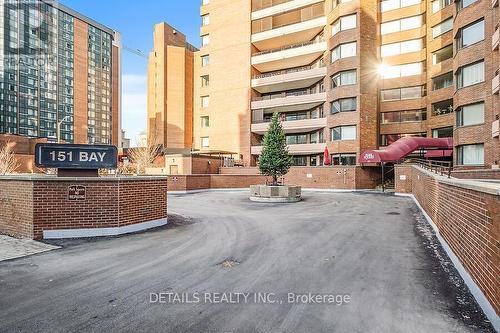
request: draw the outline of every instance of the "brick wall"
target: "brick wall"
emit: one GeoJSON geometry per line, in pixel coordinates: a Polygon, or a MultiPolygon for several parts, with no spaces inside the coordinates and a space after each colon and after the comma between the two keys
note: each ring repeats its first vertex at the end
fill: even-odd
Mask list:
{"type": "Polygon", "coordinates": [[[442,236],[489,301],[496,313],[500,315],[500,286],[497,281],[500,274],[500,254],[498,248],[498,244],[500,237],[500,195],[486,189],[482,190],[480,183],[454,179],[449,180],[445,177],[438,176],[415,166],[396,166],[395,171],[396,181],[395,188],[398,193],[412,193],[416,199],[438,228],[442,236]],[[406,180],[400,179],[402,175],[406,176],[406,180]]]}
{"type": "Polygon", "coordinates": [[[167,181],[165,177],[133,177],[80,179],[74,178],[28,177],[18,176],[16,177],[0,177],[0,233],[10,234],[15,236],[42,239],[44,230],[94,228],[117,227],[160,219],[167,217],[167,181]],[[68,200],[68,188],[71,185],[85,186],[85,200],[72,201],[68,200]]]}
{"type": "Polygon", "coordinates": [[[452,176],[457,178],[464,179],[495,179],[500,180],[500,169],[482,169],[480,170],[468,170],[460,171],[462,170],[452,172],[452,176]]]}

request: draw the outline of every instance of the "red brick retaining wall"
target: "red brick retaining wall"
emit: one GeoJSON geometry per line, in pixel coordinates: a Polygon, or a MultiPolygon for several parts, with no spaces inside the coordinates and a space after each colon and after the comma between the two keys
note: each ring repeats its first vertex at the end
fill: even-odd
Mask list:
{"type": "Polygon", "coordinates": [[[493,179],[500,180],[500,169],[481,169],[479,170],[463,170],[453,171],[452,174],[453,177],[464,179],[493,179]]]}
{"type": "Polygon", "coordinates": [[[500,254],[499,248],[500,236],[500,193],[496,192],[493,186],[486,184],[483,191],[480,183],[455,179],[449,180],[445,177],[441,177],[415,166],[396,166],[395,171],[395,189],[397,193],[412,193],[416,199],[437,227],[441,235],[484,294],[496,312],[500,314],[500,254]]]}
{"type": "Polygon", "coordinates": [[[0,177],[0,233],[21,237],[41,239],[45,230],[120,227],[128,225],[161,219],[167,217],[167,179],[163,177],[72,178],[43,177],[39,176],[33,177],[14,176],[10,177],[0,177]],[[71,184],[85,187],[85,200],[68,200],[68,188],[71,184]]]}

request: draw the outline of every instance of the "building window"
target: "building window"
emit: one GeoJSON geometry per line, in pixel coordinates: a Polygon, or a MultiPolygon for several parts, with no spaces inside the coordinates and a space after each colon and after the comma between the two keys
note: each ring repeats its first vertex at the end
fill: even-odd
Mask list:
{"type": "MultiPolygon", "coordinates": [[[[307,113],[305,112],[296,112],[294,113],[287,113],[283,116],[284,121],[291,121],[302,120],[307,119],[307,113]]],[[[272,114],[271,115],[272,117],[272,114]]]]}
{"type": "Polygon", "coordinates": [[[482,124],[484,123],[484,102],[477,103],[468,105],[460,107],[457,111],[456,117],[457,123],[457,127],[482,124]]]}
{"type": "Polygon", "coordinates": [[[209,146],[209,137],[201,137],[201,147],[204,148],[208,148],[209,146]]]}
{"type": "Polygon", "coordinates": [[[202,0],[202,5],[206,5],[210,3],[210,0],[202,0]]]}
{"type": "Polygon", "coordinates": [[[435,38],[453,29],[453,18],[450,18],[446,20],[433,27],[432,28],[432,34],[433,38],[435,38]]]}
{"type": "Polygon", "coordinates": [[[350,154],[332,154],[331,158],[332,162],[332,165],[356,165],[356,154],[352,153],[350,154]]]}
{"type": "Polygon", "coordinates": [[[385,57],[414,52],[422,51],[422,39],[416,39],[414,40],[409,40],[395,43],[387,44],[381,46],[381,57],[385,57]]]}
{"type": "Polygon", "coordinates": [[[313,156],[310,156],[310,166],[322,166],[323,164],[323,155],[317,155],[313,156]]]}
{"type": "Polygon", "coordinates": [[[396,32],[408,30],[418,28],[422,26],[423,20],[421,15],[417,15],[419,16],[415,16],[397,20],[386,22],[381,24],[381,33],[382,35],[396,32]]]}
{"type": "Polygon", "coordinates": [[[357,52],[357,42],[351,42],[349,43],[341,44],[332,50],[331,55],[331,61],[332,63],[339,59],[344,58],[356,56],[357,52]]]}
{"type": "Polygon", "coordinates": [[[201,42],[202,46],[207,46],[209,44],[210,38],[208,34],[206,35],[201,36],[201,42]]]}
{"type": "Polygon", "coordinates": [[[457,146],[457,165],[484,165],[484,144],[472,144],[470,145],[465,145],[457,146]]]}
{"type": "Polygon", "coordinates": [[[433,65],[435,65],[453,57],[453,46],[454,45],[450,44],[432,53],[433,65]]]}
{"type": "Polygon", "coordinates": [[[342,71],[337,73],[331,77],[332,87],[333,88],[341,86],[357,84],[357,74],[356,70],[349,70],[347,71],[342,71]]]}
{"type": "Polygon", "coordinates": [[[209,86],[209,75],[204,75],[202,76],[201,77],[201,86],[204,87],[205,87],[209,86]]]}
{"type": "Polygon", "coordinates": [[[399,100],[416,99],[425,96],[425,90],[424,86],[416,86],[412,87],[409,87],[381,90],[381,101],[394,101],[399,100]]]}
{"type": "Polygon", "coordinates": [[[449,127],[447,127],[435,129],[432,130],[432,137],[435,138],[446,138],[453,137],[453,126],[449,127]]]}
{"type": "Polygon", "coordinates": [[[332,26],[332,36],[336,35],[338,32],[356,28],[357,24],[357,15],[355,14],[351,14],[353,15],[349,15],[341,17],[336,21],[334,23],[332,26]]]}
{"type": "Polygon", "coordinates": [[[483,40],[485,35],[484,26],[484,19],[460,28],[457,34],[457,48],[460,49],[467,47],[483,40]]]}
{"type": "Polygon", "coordinates": [[[307,157],[305,156],[292,156],[292,165],[295,166],[307,166],[307,157]]]}
{"type": "Polygon", "coordinates": [[[401,65],[385,66],[384,70],[382,71],[381,76],[385,79],[402,77],[407,76],[418,75],[423,72],[423,65],[422,61],[417,63],[412,63],[401,65]]]}
{"type": "Polygon", "coordinates": [[[478,1],[479,0],[460,0],[458,3],[458,9],[462,9],[467,7],[478,1]]]}
{"type": "Polygon", "coordinates": [[[306,144],[307,142],[307,135],[305,134],[300,134],[296,135],[287,135],[286,138],[286,143],[287,145],[294,144],[306,144]]]}
{"type": "Polygon", "coordinates": [[[384,12],[397,9],[419,4],[421,3],[421,0],[384,0],[386,1],[381,1],[380,6],[381,4],[381,12],[384,12]]]}
{"type": "Polygon", "coordinates": [[[201,99],[201,107],[203,108],[207,108],[209,105],[209,96],[202,96],[201,99]]]}
{"type": "Polygon", "coordinates": [[[309,141],[311,144],[324,143],[323,130],[321,130],[310,134],[310,141],[309,141]]]}
{"type": "Polygon", "coordinates": [[[423,121],[427,119],[427,113],[425,108],[420,110],[408,110],[388,112],[381,113],[381,124],[397,123],[410,122],[423,121]]]}
{"type": "Polygon", "coordinates": [[[353,126],[341,126],[335,127],[331,129],[331,135],[332,141],[347,140],[355,140],[356,138],[356,125],[351,125],[353,126]]]}
{"type": "Polygon", "coordinates": [[[458,69],[457,74],[457,89],[484,82],[484,60],[479,62],[467,65],[462,67],[458,69]]]}
{"type": "Polygon", "coordinates": [[[205,67],[209,65],[209,55],[204,55],[202,56],[201,57],[201,66],[204,67],[205,67]]]}
{"type": "Polygon", "coordinates": [[[433,116],[437,116],[447,114],[453,112],[453,99],[447,99],[449,100],[440,101],[432,104],[432,114],[433,116]]]}
{"type": "Polygon", "coordinates": [[[437,90],[449,87],[453,85],[453,72],[449,72],[439,76],[432,78],[433,90],[437,90]]]}
{"type": "Polygon", "coordinates": [[[345,98],[341,99],[331,102],[331,114],[335,114],[341,112],[347,112],[356,111],[357,109],[357,100],[356,96],[351,98],[345,98]]]}
{"type": "Polygon", "coordinates": [[[210,19],[209,14],[206,14],[201,16],[202,22],[202,26],[206,26],[209,25],[210,21],[210,19]]]}
{"type": "Polygon", "coordinates": [[[209,116],[203,116],[199,119],[201,119],[201,128],[209,128],[209,116]]]}
{"type": "Polygon", "coordinates": [[[432,13],[436,13],[445,7],[452,4],[453,2],[453,0],[435,0],[431,2],[432,8],[432,13]]]}
{"type": "Polygon", "coordinates": [[[422,133],[414,133],[394,134],[383,134],[379,137],[381,138],[380,143],[381,146],[387,146],[395,142],[401,138],[406,137],[426,137],[428,133],[424,132],[420,132],[422,133]]]}

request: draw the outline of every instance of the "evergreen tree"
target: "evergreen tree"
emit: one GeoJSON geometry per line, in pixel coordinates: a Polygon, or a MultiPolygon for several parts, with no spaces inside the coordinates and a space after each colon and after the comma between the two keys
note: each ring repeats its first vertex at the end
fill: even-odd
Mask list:
{"type": "Polygon", "coordinates": [[[288,150],[286,144],[286,138],[279,118],[279,114],[277,112],[273,117],[267,133],[264,135],[263,142],[263,148],[262,153],[259,159],[258,165],[261,173],[264,175],[273,177],[273,185],[277,185],[278,177],[286,174],[289,170],[292,164],[292,157],[288,155],[288,150]]]}

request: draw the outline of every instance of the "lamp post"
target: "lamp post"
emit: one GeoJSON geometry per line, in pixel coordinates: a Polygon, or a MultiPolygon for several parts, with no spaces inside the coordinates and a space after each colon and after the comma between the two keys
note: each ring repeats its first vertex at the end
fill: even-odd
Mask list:
{"type": "Polygon", "coordinates": [[[57,127],[56,132],[57,130],[57,143],[60,143],[60,136],[61,138],[60,134],[61,124],[68,118],[72,116],[68,115],[66,116],[62,119],[62,120],[57,123],[57,127]]]}

